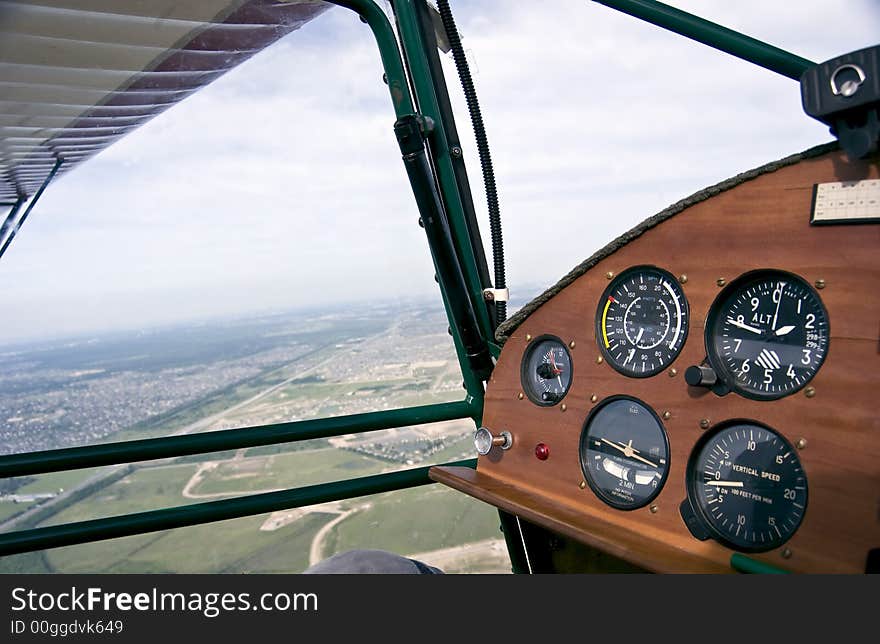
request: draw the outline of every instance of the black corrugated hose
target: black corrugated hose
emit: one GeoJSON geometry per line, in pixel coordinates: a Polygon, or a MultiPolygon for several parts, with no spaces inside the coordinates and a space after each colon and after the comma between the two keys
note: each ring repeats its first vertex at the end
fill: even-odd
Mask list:
{"type": "MultiPolygon", "coordinates": [[[[448,0],[438,0],[438,8],[451,49],[471,118],[481,165],[487,200],[495,279],[495,288],[503,290],[506,286],[503,245],[499,206],[493,168],[487,138],[479,105],[473,82],[449,4],[448,0]]],[[[507,313],[507,303],[498,301],[496,307],[498,322],[505,321],[507,313]]]]}

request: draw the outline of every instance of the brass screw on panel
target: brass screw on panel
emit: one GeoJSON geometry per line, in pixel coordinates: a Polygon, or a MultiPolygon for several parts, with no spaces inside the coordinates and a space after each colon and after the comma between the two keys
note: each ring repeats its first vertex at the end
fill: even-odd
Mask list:
{"type": "Polygon", "coordinates": [[[688,276],[685,274],[683,274],[679,276],[679,279],[680,283],[684,284],[687,283],[688,279],[688,276]]]}
{"type": "Polygon", "coordinates": [[[657,513],[659,508],[658,507],[656,504],[652,504],[649,509],[651,513],[655,514],[657,513]]]}
{"type": "Polygon", "coordinates": [[[614,276],[614,275],[613,271],[607,271],[605,275],[606,279],[611,280],[614,276]]]}
{"type": "Polygon", "coordinates": [[[799,438],[795,444],[795,446],[799,449],[804,449],[807,445],[807,440],[803,438],[799,438]]]}
{"type": "Polygon", "coordinates": [[[584,489],[586,488],[586,482],[582,480],[579,484],[579,488],[583,490],[584,489]]]}
{"type": "Polygon", "coordinates": [[[576,345],[575,341],[573,339],[569,344],[569,348],[574,349],[576,345]]]}
{"type": "Polygon", "coordinates": [[[524,398],[524,394],[521,392],[519,392],[517,396],[518,399],[521,400],[524,398]]]}
{"type": "Polygon", "coordinates": [[[671,413],[668,411],[664,411],[662,414],[662,418],[665,420],[667,420],[671,417],[671,413]]]}
{"type": "Polygon", "coordinates": [[[705,418],[700,420],[699,424],[700,428],[705,430],[709,428],[710,422],[709,420],[705,418]]]}
{"type": "Polygon", "coordinates": [[[781,556],[786,559],[790,559],[792,555],[792,551],[788,548],[784,548],[781,553],[781,556]]]}
{"type": "Polygon", "coordinates": [[[560,407],[561,411],[564,412],[567,410],[567,406],[564,402],[560,407]]]}
{"type": "Polygon", "coordinates": [[[596,363],[598,364],[602,364],[603,362],[604,361],[602,356],[598,356],[596,359],[596,363]]]}
{"type": "Polygon", "coordinates": [[[811,398],[815,396],[815,388],[811,386],[808,386],[805,390],[805,395],[807,398],[811,398]]]}
{"type": "Polygon", "coordinates": [[[677,375],[677,369],[673,367],[668,371],[669,377],[673,377],[677,375]]]}
{"type": "Polygon", "coordinates": [[[819,279],[815,281],[815,285],[817,289],[824,289],[826,285],[826,283],[824,279],[819,279]]]}
{"type": "Polygon", "coordinates": [[[526,342],[527,342],[531,341],[532,337],[531,334],[526,334],[525,338],[526,342]]]}
{"type": "Polygon", "coordinates": [[[597,402],[598,398],[596,394],[592,394],[590,397],[590,402],[593,403],[597,402]]]}
{"type": "Polygon", "coordinates": [[[716,281],[716,283],[718,287],[722,287],[726,284],[726,280],[723,278],[718,278],[716,281]]]}

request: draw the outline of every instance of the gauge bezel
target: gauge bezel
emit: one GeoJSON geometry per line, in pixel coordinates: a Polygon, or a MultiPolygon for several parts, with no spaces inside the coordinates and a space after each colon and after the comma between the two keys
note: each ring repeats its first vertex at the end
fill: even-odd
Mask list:
{"type": "Polygon", "coordinates": [[[806,387],[820,371],[830,351],[831,339],[831,329],[830,318],[827,308],[817,290],[805,279],[799,275],[786,270],[770,268],[760,268],[743,273],[724,287],[714,299],[707,313],[704,331],[704,344],[709,364],[726,390],[751,400],[762,401],[778,400],[796,393],[806,387]],[[721,305],[725,302],[731,300],[730,294],[739,291],[747,284],[773,278],[774,275],[797,282],[813,293],[825,318],[826,330],[826,347],[821,359],[816,365],[811,376],[794,388],[777,393],[760,394],[745,388],[739,383],[715,348],[713,329],[721,311],[721,305]]]}
{"type": "Polygon", "coordinates": [[[544,407],[552,407],[562,402],[570,391],[574,381],[574,365],[571,353],[565,342],[557,336],[550,334],[544,334],[534,338],[529,342],[524,351],[521,359],[520,372],[521,386],[528,399],[537,406],[544,407]],[[568,380],[568,384],[560,398],[552,402],[547,402],[536,398],[531,388],[531,384],[526,375],[527,365],[533,352],[540,343],[545,341],[553,341],[559,344],[566,353],[570,367],[570,376],[568,380]]]}
{"type": "Polygon", "coordinates": [[[687,501],[703,529],[709,534],[709,538],[734,551],[751,553],[766,552],[779,548],[792,539],[803,523],[809,504],[809,484],[806,471],[795,447],[781,432],[757,420],[746,418],[736,418],[723,421],[706,430],[695,443],[687,462],[685,484],[687,501]],[[803,473],[804,481],[804,505],[800,519],[795,527],[787,537],[768,546],[757,545],[753,546],[743,545],[730,540],[725,533],[721,532],[707,516],[707,511],[699,501],[697,490],[699,485],[698,456],[706,444],[716,436],[729,428],[738,425],[753,425],[773,434],[777,438],[790,450],[803,473]]]}
{"type": "Polygon", "coordinates": [[[671,452],[668,433],[660,417],[652,407],[644,401],[634,396],[620,394],[608,397],[599,402],[590,412],[582,426],[578,449],[578,457],[582,473],[586,482],[599,500],[613,508],[625,511],[631,511],[643,508],[655,500],[663,489],[668,478],[671,466],[671,452]],[[662,476],[654,491],[637,504],[631,504],[623,503],[607,495],[601,487],[593,480],[591,472],[585,461],[585,442],[589,440],[588,429],[594,418],[609,404],[621,400],[636,403],[649,412],[659,427],[662,435],[666,462],[662,476]]]}
{"type": "Polygon", "coordinates": [[[598,302],[594,322],[594,328],[597,345],[605,361],[617,372],[627,377],[634,378],[647,378],[655,376],[674,363],[683,349],[688,339],[690,324],[690,317],[689,302],[680,282],[671,272],[658,266],[645,264],[628,267],[613,278],[610,283],[603,291],[598,302]],[[604,345],[601,339],[603,335],[602,322],[602,312],[609,295],[618,288],[620,283],[628,279],[631,275],[643,271],[652,271],[660,274],[667,279],[681,295],[682,320],[683,324],[682,337],[677,348],[672,352],[667,361],[663,361],[655,368],[642,373],[629,371],[617,364],[617,360],[604,345]]]}

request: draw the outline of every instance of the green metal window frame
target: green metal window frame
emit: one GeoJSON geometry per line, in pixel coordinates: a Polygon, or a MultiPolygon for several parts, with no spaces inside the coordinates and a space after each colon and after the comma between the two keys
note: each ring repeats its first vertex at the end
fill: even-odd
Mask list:
{"type": "MultiPolygon", "coordinates": [[[[438,280],[466,390],[464,401],[189,435],[139,440],[0,456],[0,478],[174,457],[328,437],[448,420],[469,418],[479,425],[483,410],[483,384],[470,365],[450,307],[449,287],[432,248],[438,280]]],[[[396,118],[427,117],[435,124],[429,135],[433,137],[435,185],[448,220],[456,256],[482,336],[496,358],[500,350],[494,343],[492,326],[483,304],[480,270],[473,245],[447,142],[447,126],[438,104],[417,11],[422,0],[395,0],[393,7],[399,34],[399,42],[383,10],[372,0],[328,0],[357,13],[375,36],[396,118]]],[[[427,466],[400,471],[273,492],[0,534],[0,556],[225,520],[430,484],[427,466]]],[[[796,80],[813,62],[653,0],[594,0],[599,3],[659,26],[796,80]]],[[[736,553],[731,560],[732,568],[746,572],[777,572],[736,553]]],[[[476,468],[476,458],[447,464],[476,468]]]]}

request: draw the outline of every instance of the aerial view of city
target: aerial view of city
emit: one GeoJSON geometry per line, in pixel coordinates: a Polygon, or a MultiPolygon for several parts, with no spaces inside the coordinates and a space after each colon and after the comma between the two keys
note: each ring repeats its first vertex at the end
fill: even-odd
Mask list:
{"type": "MultiPolygon", "coordinates": [[[[462,380],[443,309],[427,303],[397,302],[332,310],[289,312],[38,343],[0,346],[0,454],[236,428],[458,400],[463,398],[462,380]]],[[[334,553],[356,548],[378,548],[416,557],[447,572],[509,573],[510,564],[495,508],[439,485],[429,486],[226,521],[0,558],[0,572],[194,572],[261,573],[299,572],[334,553]]],[[[462,420],[201,455],[0,480],[0,531],[10,531],[291,488],[473,457],[473,422],[462,420]]]]}

